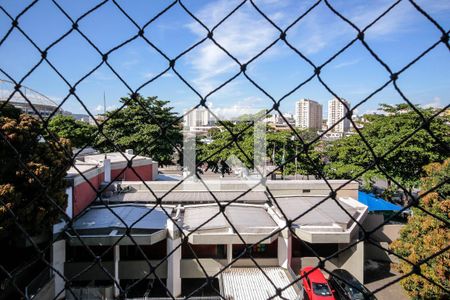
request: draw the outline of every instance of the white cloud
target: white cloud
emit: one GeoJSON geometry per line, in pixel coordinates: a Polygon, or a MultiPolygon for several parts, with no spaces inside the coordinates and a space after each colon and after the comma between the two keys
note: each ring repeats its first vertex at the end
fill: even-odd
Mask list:
{"type": "Polygon", "coordinates": [[[143,74],[143,78],[149,80],[147,79],[151,79],[156,76],[154,73],[150,72],[147,72],[143,74]]]}
{"type": "Polygon", "coordinates": [[[106,73],[100,70],[96,70],[92,75],[93,79],[103,81],[105,81],[117,79],[117,77],[115,75],[106,73]]]}
{"type": "Polygon", "coordinates": [[[435,96],[431,101],[423,105],[424,108],[441,108],[445,105],[442,104],[441,97],[437,96],[435,96]]]}
{"type": "Polygon", "coordinates": [[[353,65],[354,65],[360,62],[360,59],[355,59],[347,61],[346,61],[332,65],[333,68],[338,69],[346,67],[353,65]]]}
{"type": "MultiPolygon", "coordinates": [[[[344,38],[348,39],[348,43],[356,36],[357,31],[336,15],[323,3],[322,3],[312,11],[298,23],[288,33],[288,39],[293,41],[304,54],[314,54],[331,47],[337,43],[341,43],[344,38]]],[[[385,39],[392,34],[415,29],[410,26],[415,16],[414,9],[409,3],[401,3],[368,29],[365,36],[372,40],[377,39],[385,39]]],[[[343,1],[344,5],[333,5],[334,8],[358,27],[362,30],[384,12],[393,3],[383,0],[368,2],[358,5],[350,4],[343,1]]]]}
{"type": "MultiPolygon", "coordinates": [[[[235,12],[232,17],[219,26],[215,32],[214,39],[223,47],[243,63],[253,57],[266,46],[276,39],[276,30],[265,20],[258,16],[255,10],[248,4],[246,4],[235,12]]],[[[230,76],[239,71],[238,65],[231,59],[218,47],[213,43],[209,41],[200,46],[198,51],[201,53],[190,56],[190,63],[196,75],[193,81],[203,94],[211,91],[223,82],[226,75],[230,76]]],[[[211,27],[218,23],[226,14],[229,11],[234,8],[235,3],[222,0],[206,6],[198,12],[196,14],[204,23],[211,27]]],[[[192,32],[200,37],[204,37],[206,34],[205,30],[197,23],[192,23],[187,26],[192,32]]]]}
{"type": "MultiPolygon", "coordinates": [[[[97,105],[94,110],[95,110],[95,112],[99,113],[103,113],[104,111],[104,106],[102,105],[97,105]]],[[[108,105],[110,106],[106,106],[106,111],[110,111],[115,109],[118,108],[114,105],[108,105]]]]}
{"type": "Polygon", "coordinates": [[[251,96],[243,99],[243,100],[235,102],[235,104],[222,107],[215,107],[212,102],[208,102],[208,106],[212,112],[216,115],[221,119],[229,119],[234,118],[240,116],[244,114],[254,114],[260,111],[265,108],[264,104],[264,100],[259,97],[251,96]]]}

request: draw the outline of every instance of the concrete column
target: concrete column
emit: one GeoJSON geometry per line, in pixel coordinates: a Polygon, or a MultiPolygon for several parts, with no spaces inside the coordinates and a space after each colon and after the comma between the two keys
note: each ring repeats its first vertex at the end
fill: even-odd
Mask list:
{"type": "Polygon", "coordinates": [[[233,257],[232,258],[233,252],[233,244],[227,244],[227,251],[226,249],[227,255],[227,262],[230,263],[232,261],[233,257]]]}
{"type": "Polygon", "coordinates": [[[114,275],[115,281],[118,283],[114,284],[114,293],[115,297],[118,297],[120,293],[120,290],[118,285],[116,284],[120,284],[119,268],[120,254],[120,247],[119,245],[115,245],[114,248],[114,275]]]}
{"type": "Polygon", "coordinates": [[[277,239],[278,247],[278,258],[279,266],[283,268],[288,269],[289,266],[290,268],[292,257],[292,239],[291,232],[287,229],[281,231],[277,239]]]}
{"type": "Polygon", "coordinates": [[[64,275],[64,265],[66,258],[66,242],[63,238],[63,240],[59,240],[53,243],[52,250],[52,265],[54,269],[53,271],[54,279],[54,292],[55,290],[54,296],[58,295],[57,299],[65,299],[65,281],[63,277],[64,275]],[[59,274],[56,272],[58,270],[59,274]]]}
{"type": "Polygon", "coordinates": [[[181,247],[180,247],[172,253],[173,250],[181,244],[181,240],[179,237],[174,239],[167,237],[167,254],[172,254],[168,257],[167,264],[167,280],[166,285],[173,297],[177,297],[181,295],[181,272],[180,268],[181,258],[181,247]]]}
{"type": "Polygon", "coordinates": [[[106,159],[106,157],[103,162],[104,170],[104,181],[108,183],[111,182],[111,163],[110,159],[106,159]]]}
{"type": "MultiPolygon", "coordinates": [[[[347,270],[349,272],[357,279],[362,283],[364,283],[364,242],[360,240],[360,242],[341,253],[338,258],[338,266],[343,269],[347,270]]],[[[349,244],[339,244],[338,250],[340,250],[347,247],[349,244]]]]}

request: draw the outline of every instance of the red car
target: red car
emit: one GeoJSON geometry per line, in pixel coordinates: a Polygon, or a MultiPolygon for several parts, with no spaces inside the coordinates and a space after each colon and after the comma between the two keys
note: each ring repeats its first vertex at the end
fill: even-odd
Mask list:
{"type": "Polygon", "coordinates": [[[304,289],[304,293],[307,297],[307,299],[314,300],[334,300],[333,292],[328,284],[328,283],[321,271],[318,268],[313,271],[314,267],[310,266],[307,266],[300,271],[300,276],[303,276],[302,280],[304,289]]]}

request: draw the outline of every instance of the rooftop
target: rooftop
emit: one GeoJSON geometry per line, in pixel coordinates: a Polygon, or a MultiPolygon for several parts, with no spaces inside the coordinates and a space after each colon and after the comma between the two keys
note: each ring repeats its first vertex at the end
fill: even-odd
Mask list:
{"type": "Polygon", "coordinates": [[[134,160],[132,161],[151,159],[149,158],[144,156],[136,155],[124,152],[113,152],[111,153],[107,153],[88,155],[84,156],[84,161],[87,162],[99,163],[103,162],[105,158],[110,159],[111,163],[123,162],[127,162],[127,160],[134,160]]]}
{"type": "Polygon", "coordinates": [[[48,97],[34,90],[24,86],[21,87],[21,92],[25,95],[27,99],[24,98],[20,93],[16,92],[14,94],[15,88],[15,84],[12,82],[6,80],[0,79],[0,101],[4,101],[8,100],[10,96],[14,93],[10,100],[10,104],[16,104],[29,105],[28,101],[30,101],[33,105],[49,107],[49,108],[56,109],[58,105],[57,103],[48,97]]]}
{"type": "Polygon", "coordinates": [[[277,224],[267,212],[267,206],[243,204],[232,204],[226,207],[224,214],[221,213],[217,204],[207,204],[205,205],[196,205],[186,206],[181,210],[183,211],[180,215],[180,223],[187,234],[192,233],[190,236],[190,242],[195,244],[206,243],[206,244],[215,243],[219,240],[223,242],[226,240],[238,244],[242,243],[241,237],[248,243],[261,241],[266,237],[268,237],[265,242],[270,242],[277,238],[268,236],[279,227],[277,224]]]}
{"type": "Polygon", "coordinates": [[[300,289],[295,285],[291,285],[292,281],[294,280],[286,270],[280,267],[263,267],[262,271],[256,267],[252,267],[250,268],[230,268],[222,273],[223,291],[223,295],[225,299],[267,299],[276,295],[276,288],[284,288],[288,286],[281,294],[282,297],[275,297],[272,299],[297,299],[300,293],[300,289]]]}
{"type": "MultiPolygon", "coordinates": [[[[154,194],[159,198],[163,197],[162,202],[165,203],[175,203],[177,204],[182,203],[186,204],[193,203],[213,203],[217,201],[222,202],[227,202],[235,200],[238,202],[259,203],[264,203],[269,200],[264,192],[260,191],[251,192],[243,195],[244,191],[240,192],[238,191],[232,192],[234,191],[179,191],[175,190],[169,193],[155,191],[154,194]]],[[[155,202],[156,200],[155,196],[149,191],[141,191],[134,191],[127,193],[114,195],[108,200],[111,202],[155,202]]]]}
{"type": "MultiPolygon", "coordinates": [[[[77,234],[88,244],[109,244],[114,242],[126,234],[126,229],[131,227],[131,233],[135,238],[140,236],[148,240],[141,240],[141,242],[151,244],[165,238],[168,215],[171,215],[173,209],[170,207],[164,207],[164,211],[161,207],[155,207],[152,205],[139,205],[137,204],[131,205],[121,204],[123,205],[97,206],[93,206],[89,208],[79,217],[73,223],[73,230],[68,233],[74,243],[81,242],[74,236],[77,234]]],[[[121,245],[130,244],[129,237],[125,236],[120,243],[121,245]]]]}
{"type": "MultiPolygon", "coordinates": [[[[287,218],[292,220],[297,219],[292,223],[298,227],[311,226],[328,226],[339,225],[332,231],[344,231],[348,229],[352,222],[351,216],[355,219],[359,213],[357,209],[341,201],[336,202],[334,199],[325,199],[325,197],[287,197],[285,198],[276,198],[277,202],[287,218]]],[[[281,215],[279,208],[277,212],[281,215]]]]}

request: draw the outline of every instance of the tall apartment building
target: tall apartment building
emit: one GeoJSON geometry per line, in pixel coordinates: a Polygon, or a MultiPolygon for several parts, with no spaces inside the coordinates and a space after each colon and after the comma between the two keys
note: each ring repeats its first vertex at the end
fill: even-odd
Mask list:
{"type": "Polygon", "coordinates": [[[334,128],[333,126],[332,132],[337,132],[342,133],[350,131],[350,119],[345,119],[339,122],[339,120],[343,118],[349,110],[342,104],[345,103],[349,107],[351,103],[342,98],[340,102],[336,97],[328,102],[328,117],[327,122],[328,128],[332,127],[334,124],[338,123],[334,128]]]}
{"type": "Polygon", "coordinates": [[[184,125],[188,127],[197,127],[206,126],[210,125],[210,119],[211,121],[210,112],[205,108],[201,107],[193,110],[185,115],[184,118],[184,125]]]}
{"type": "Polygon", "coordinates": [[[295,116],[295,126],[302,128],[311,128],[320,130],[322,126],[322,105],[315,101],[307,99],[302,99],[296,103],[295,116]]]}

